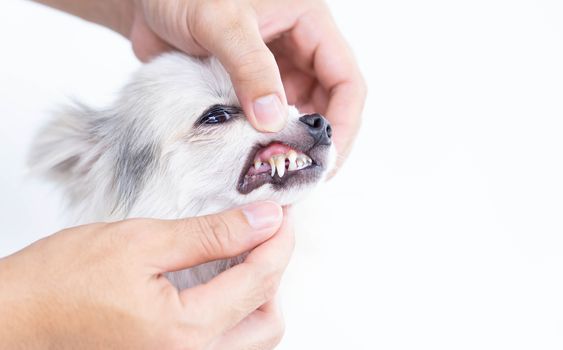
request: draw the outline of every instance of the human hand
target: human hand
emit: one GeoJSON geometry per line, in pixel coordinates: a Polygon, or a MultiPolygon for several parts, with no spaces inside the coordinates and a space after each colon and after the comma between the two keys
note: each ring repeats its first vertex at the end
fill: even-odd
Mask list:
{"type": "Polygon", "coordinates": [[[17,253],[0,260],[0,336],[3,348],[110,349],[271,349],[279,342],[283,329],[281,317],[273,300],[282,274],[293,249],[293,234],[286,221],[282,222],[282,210],[276,203],[264,202],[219,214],[197,218],[165,221],[161,220],[136,219],[115,223],[101,223],[67,229],[37,242],[17,253]],[[254,248],[244,262],[224,272],[208,283],[178,292],[164,276],[165,272],[179,270],[212,260],[236,256],[254,248]]]}
{"type": "Polygon", "coordinates": [[[325,115],[332,125],[334,132],[333,139],[339,155],[337,165],[341,164],[347,156],[359,128],[366,92],[365,83],[351,51],[337,28],[325,3],[318,0],[234,0],[230,1],[214,0],[177,0],[164,2],[157,0],[134,0],[134,15],[129,36],[136,54],[141,60],[146,61],[162,52],[177,49],[192,55],[216,55],[229,73],[237,95],[248,119],[259,130],[272,132],[279,131],[285,124],[287,102],[294,104],[304,112],[317,112],[325,115]]]}

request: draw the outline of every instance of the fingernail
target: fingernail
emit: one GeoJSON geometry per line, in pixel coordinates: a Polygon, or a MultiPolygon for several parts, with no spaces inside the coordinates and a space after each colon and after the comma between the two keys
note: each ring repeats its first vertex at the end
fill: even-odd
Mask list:
{"type": "Polygon", "coordinates": [[[274,227],[280,225],[283,216],[282,209],[277,203],[273,202],[266,201],[266,202],[255,203],[242,208],[242,211],[251,227],[256,230],[261,230],[274,227]]]}
{"type": "Polygon", "coordinates": [[[276,94],[272,94],[259,98],[254,101],[253,107],[258,127],[264,131],[271,132],[279,132],[285,125],[287,117],[287,113],[283,107],[280,99],[276,94]]]}

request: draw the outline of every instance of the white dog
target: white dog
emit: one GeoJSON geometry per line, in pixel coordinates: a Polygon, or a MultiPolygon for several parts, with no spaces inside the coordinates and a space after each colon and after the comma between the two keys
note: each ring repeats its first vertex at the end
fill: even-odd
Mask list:
{"type": "MultiPolygon", "coordinates": [[[[259,200],[274,200],[283,205],[295,202],[323,179],[332,165],[335,154],[331,139],[332,130],[327,120],[318,114],[302,115],[292,106],[289,110],[289,123],[280,133],[268,134],[257,132],[243,115],[228,75],[216,59],[197,59],[178,54],[167,54],[143,66],[124,89],[115,104],[107,109],[97,110],[78,105],[65,109],[41,131],[32,150],[30,164],[33,170],[46,175],[62,185],[79,223],[120,220],[131,217],[146,217],[171,219],[209,214],[259,200]]],[[[168,274],[170,279],[178,288],[187,288],[206,281],[241,259],[211,262],[191,269],[168,274]]]]}

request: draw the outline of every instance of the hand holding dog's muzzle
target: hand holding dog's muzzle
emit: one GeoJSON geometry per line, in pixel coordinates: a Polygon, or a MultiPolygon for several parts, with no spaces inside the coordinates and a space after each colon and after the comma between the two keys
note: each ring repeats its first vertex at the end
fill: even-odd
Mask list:
{"type": "Polygon", "coordinates": [[[89,225],[68,229],[42,240],[15,254],[0,260],[0,310],[0,337],[7,348],[15,347],[73,349],[124,348],[147,349],[247,349],[260,344],[261,349],[273,348],[279,341],[283,332],[283,322],[273,299],[293,248],[293,234],[278,204],[265,202],[211,216],[178,220],[133,219],[115,223],[89,225]],[[164,277],[164,273],[186,268],[212,260],[236,256],[251,250],[244,262],[224,272],[206,284],[179,291],[164,277]]]}
{"type": "Polygon", "coordinates": [[[319,113],[327,117],[334,129],[334,141],[338,154],[337,168],[343,163],[351,149],[361,123],[361,116],[367,92],[366,84],[352,52],[333,20],[327,5],[322,0],[237,0],[227,1],[205,0],[178,0],[172,1],[144,0],[67,1],[63,0],[36,0],[109,27],[130,39],[135,53],[141,60],[146,62],[167,51],[178,50],[193,56],[216,56],[229,73],[237,96],[247,118],[256,129],[267,132],[278,132],[285,126],[287,118],[287,103],[295,105],[304,113],[319,113]]]}
{"type": "Polygon", "coordinates": [[[247,0],[225,1],[199,0],[164,2],[156,0],[135,0],[136,8],[131,31],[125,34],[131,39],[136,54],[142,61],[147,61],[163,52],[176,49],[195,56],[210,55],[216,56],[229,73],[238,98],[249,121],[259,130],[269,132],[279,132],[285,124],[287,117],[287,103],[295,105],[304,113],[319,113],[325,116],[334,128],[334,143],[339,154],[337,168],[346,158],[351,149],[359,129],[366,93],[366,84],[351,50],[336,25],[325,2],[317,0],[247,0]]]}

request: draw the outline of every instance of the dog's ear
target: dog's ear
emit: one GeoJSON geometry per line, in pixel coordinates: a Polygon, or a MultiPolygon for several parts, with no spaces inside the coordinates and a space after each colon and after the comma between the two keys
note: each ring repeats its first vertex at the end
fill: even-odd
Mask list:
{"type": "Polygon", "coordinates": [[[31,173],[50,179],[63,187],[71,204],[86,202],[95,202],[95,196],[102,196],[105,207],[109,208],[108,214],[125,214],[134,202],[150,176],[156,172],[160,151],[157,141],[147,123],[142,121],[151,119],[138,118],[123,111],[111,110],[94,110],[79,104],[75,104],[60,111],[54,120],[41,129],[34,142],[28,162],[31,173]]]}
{"type": "Polygon", "coordinates": [[[96,121],[101,119],[97,112],[79,104],[75,104],[59,111],[53,120],[40,130],[32,146],[28,161],[28,165],[32,174],[46,177],[60,184],[69,189],[84,179],[104,151],[100,136],[96,131],[96,121]]]}

